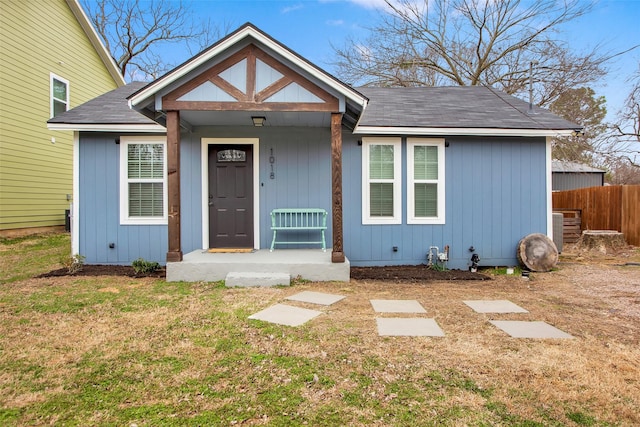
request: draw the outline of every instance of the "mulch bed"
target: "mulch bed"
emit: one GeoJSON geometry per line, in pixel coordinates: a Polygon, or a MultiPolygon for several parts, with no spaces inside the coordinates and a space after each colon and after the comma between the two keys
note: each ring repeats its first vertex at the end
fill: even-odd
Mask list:
{"type": "Polygon", "coordinates": [[[54,270],[36,277],[43,278],[70,276],[122,276],[136,278],[146,277],[161,278],[165,278],[166,274],[165,267],[161,268],[150,274],[136,274],[133,267],[120,265],[84,265],[80,271],[70,274],[66,268],[54,270]]]}
{"type": "Polygon", "coordinates": [[[358,280],[369,280],[411,283],[430,281],[474,280],[492,280],[489,276],[483,274],[460,270],[449,270],[441,271],[431,268],[426,265],[403,265],[401,266],[371,267],[351,267],[350,278],[358,280]]]}
{"type": "MultiPolygon", "coordinates": [[[[410,283],[429,281],[478,280],[492,280],[489,276],[483,274],[460,270],[452,270],[440,271],[424,265],[404,265],[400,266],[372,267],[351,267],[351,278],[357,280],[365,280],[410,283]]],[[[37,277],[43,278],[73,276],[120,276],[136,278],[144,277],[165,278],[167,274],[164,267],[150,274],[136,274],[131,266],[113,265],[84,265],[81,271],[70,274],[66,268],[58,269],[43,274],[37,277]]]]}

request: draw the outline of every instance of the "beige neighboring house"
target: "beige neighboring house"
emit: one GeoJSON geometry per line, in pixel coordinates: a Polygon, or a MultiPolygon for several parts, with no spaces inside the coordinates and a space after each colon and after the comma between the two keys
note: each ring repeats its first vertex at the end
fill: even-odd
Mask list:
{"type": "Polygon", "coordinates": [[[80,105],[105,92],[124,85],[124,80],[116,65],[100,40],[90,21],[77,0],[0,0],[0,82],[1,86],[0,97],[0,236],[7,237],[63,228],[65,224],[65,212],[72,202],[73,152],[74,132],[48,130],[46,121],[58,114],[80,105]]]}

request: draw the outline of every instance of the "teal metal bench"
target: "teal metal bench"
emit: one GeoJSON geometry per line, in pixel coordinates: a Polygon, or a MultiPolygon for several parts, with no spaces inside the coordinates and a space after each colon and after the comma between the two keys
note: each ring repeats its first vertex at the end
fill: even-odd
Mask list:
{"type": "Polygon", "coordinates": [[[270,251],[273,251],[275,244],[322,244],[322,250],[326,252],[325,231],[327,228],[326,224],[327,210],[316,208],[297,208],[295,209],[274,209],[271,213],[271,230],[273,230],[273,236],[270,251]],[[315,241],[277,241],[277,235],[278,231],[312,231],[316,230],[321,232],[321,240],[315,241]]]}

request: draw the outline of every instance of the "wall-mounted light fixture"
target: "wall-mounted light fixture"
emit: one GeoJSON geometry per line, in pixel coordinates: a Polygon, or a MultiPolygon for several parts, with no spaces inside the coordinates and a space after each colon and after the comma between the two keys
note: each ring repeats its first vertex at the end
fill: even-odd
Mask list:
{"type": "Polygon", "coordinates": [[[260,127],[264,126],[264,122],[266,121],[266,117],[262,116],[252,116],[251,118],[255,127],[260,127]]]}

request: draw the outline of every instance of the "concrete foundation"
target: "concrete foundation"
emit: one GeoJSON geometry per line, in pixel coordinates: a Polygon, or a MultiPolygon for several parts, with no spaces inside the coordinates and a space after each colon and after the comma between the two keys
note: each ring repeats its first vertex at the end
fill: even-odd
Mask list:
{"type": "Polygon", "coordinates": [[[200,250],[185,254],[182,262],[168,262],[166,266],[166,281],[185,281],[189,282],[226,280],[228,273],[255,273],[286,274],[295,279],[299,277],[311,281],[335,281],[348,282],[350,277],[350,264],[347,258],[344,263],[331,263],[331,250],[324,252],[320,249],[277,249],[271,252],[267,249],[248,253],[210,253],[200,250]]]}

